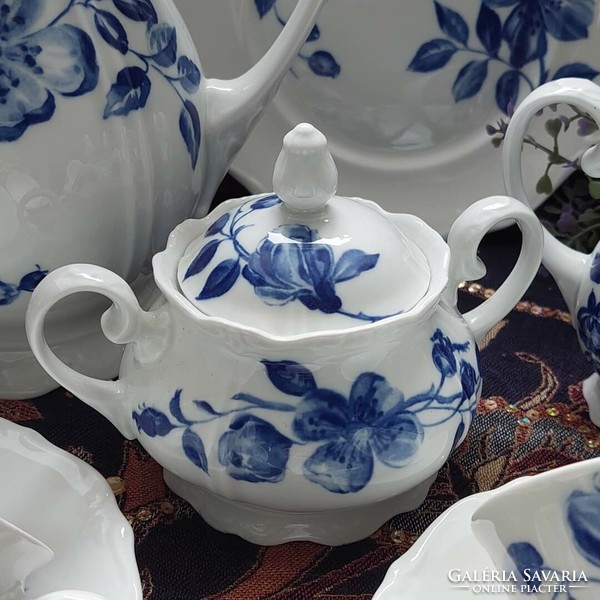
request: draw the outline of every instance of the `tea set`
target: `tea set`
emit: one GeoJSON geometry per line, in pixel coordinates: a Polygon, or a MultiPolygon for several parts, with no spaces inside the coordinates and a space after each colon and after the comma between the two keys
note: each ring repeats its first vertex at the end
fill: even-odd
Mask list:
{"type": "MultiPolygon", "coordinates": [[[[398,108],[366,117],[345,104],[360,101],[354,92],[336,113],[323,80],[337,80],[345,65],[331,51],[305,49],[323,34],[316,21],[325,0],[299,0],[294,11],[282,0],[257,1],[244,7],[259,11],[246,41],[257,64],[231,81],[205,78],[190,34],[171,0],[114,0],[101,8],[88,0],[64,0],[61,5],[37,0],[0,6],[5,34],[0,40],[7,89],[0,93],[0,165],[0,352],[0,398],[26,399],[61,385],[107,418],[126,439],[137,439],[162,468],[166,484],[215,528],[265,546],[300,540],[340,546],[368,537],[394,515],[419,508],[448,456],[467,436],[483,386],[478,343],[516,306],[543,263],[554,275],[571,313],[582,347],[600,373],[600,249],[586,257],[564,247],[543,228],[531,208],[538,203],[524,180],[521,152],[530,122],[544,107],[562,102],[600,123],[600,87],[584,79],[560,77],[535,89],[514,109],[520,88],[505,72],[496,108],[511,116],[503,130],[502,167],[507,196],[483,194],[449,202],[444,224],[435,227],[409,209],[418,201],[399,186],[397,206],[361,190],[337,194],[349,170],[345,160],[359,141],[399,180],[414,168],[420,152],[453,140],[465,150],[472,134],[443,127],[442,115],[469,109],[461,106],[434,114],[424,103],[422,118],[396,130],[391,126],[407,100],[427,96],[428,73],[442,69],[462,47],[471,48],[466,17],[438,2],[426,25],[439,24],[445,37],[421,44],[398,108]],[[255,195],[228,200],[206,214],[217,186],[291,66],[284,89],[302,88],[304,106],[327,135],[305,121],[290,129],[270,165],[270,180],[255,195]],[[512,271],[491,297],[463,314],[457,307],[458,285],[486,274],[476,250],[487,232],[515,221],[522,233],[522,248],[512,271]],[[379,151],[391,133],[416,154],[403,164],[379,151]],[[280,34],[265,53],[256,31],[264,26],[280,34]],[[351,112],[362,124],[344,148],[351,112]],[[304,86],[307,73],[318,78],[304,86]]],[[[0,552],[8,547],[17,567],[0,567],[0,599],[141,600],[141,586],[133,554],[133,535],[102,476],[29,430],[0,420],[0,460],[18,484],[0,495],[0,552]],[[42,480],[57,507],[57,522],[46,526],[33,511],[18,505],[24,487],[34,497],[42,480]],[[75,539],[77,521],[88,520],[99,530],[92,543],[75,539]],[[94,573],[85,565],[72,568],[80,554],[94,557],[94,573]]],[[[565,568],[578,569],[583,559],[599,567],[594,513],[599,507],[598,461],[588,461],[464,499],[439,518],[416,545],[391,568],[375,598],[423,597],[423,570],[459,554],[473,567],[561,569],[557,555],[574,539],[565,568]],[[519,502],[530,521],[506,519],[506,505],[519,502]],[[561,527],[549,528],[545,514],[567,514],[561,527]],[[542,497],[549,509],[536,515],[542,497]]],[[[559,27],[556,13],[546,13],[546,33],[558,41],[584,41],[594,12],[572,8],[570,34],[559,27]]],[[[497,57],[494,33],[510,2],[481,4],[476,36],[497,57]]],[[[469,66],[453,89],[455,103],[476,96],[484,82],[466,81],[483,75],[469,66]]],[[[592,420],[600,426],[600,378],[597,373],[583,384],[592,420]]],[[[597,145],[583,153],[580,166],[591,177],[600,177],[597,145]]],[[[586,76],[584,62],[557,67],[556,74],[586,76]]],[[[432,577],[427,583],[431,597],[452,594],[432,577]]],[[[466,177],[455,162],[452,177],[466,177]]],[[[580,598],[596,597],[590,587],[580,598]]]]}

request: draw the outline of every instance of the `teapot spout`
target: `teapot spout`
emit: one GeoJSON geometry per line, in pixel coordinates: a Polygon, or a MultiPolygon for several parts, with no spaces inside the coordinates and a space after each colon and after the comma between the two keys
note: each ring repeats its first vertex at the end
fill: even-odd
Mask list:
{"type": "Polygon", "coordinates": [[[555,280],[571,315],[575,315],[577,310],[577,300],[580,284],[584,280],[589,256],[565,246],[549,233],[546,229],[544,232],[544,254],[543,263],[555,280]]]}
{"type": "Polygon", "coordinates": [[[205,123],[203,134],[208,149],[203,186],[195,210],[195,217],[205,216],[215,192],[235,156],[249,135],[264,110],[277,91],[278,87],[306,40],[320,12],[325,0],[300,0],[294,11],[276,41],[257,64],[244,74],[233,80],[209,79],[205,81],[205,123]]]}

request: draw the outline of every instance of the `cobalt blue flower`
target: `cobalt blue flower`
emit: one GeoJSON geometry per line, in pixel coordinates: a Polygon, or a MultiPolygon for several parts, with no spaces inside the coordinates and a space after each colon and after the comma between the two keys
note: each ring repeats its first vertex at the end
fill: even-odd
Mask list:
{"type": "Polygon", "coordinates": [[[600,351],[600,305],[596,300],[595,292],[592,290],[589,295],[587,306],[583,306],[579,309],[577,314],[578,330],[581,341],[584,347],[591,355],[596,364],[598,361],[598,354],[600,351]]]}
{"type": "Polygon", "coordinates": [[[304,463],[304,473],[309,480],[332,492],[345,494],[360,491],[367,485],[373,474],[375,458],[387,466],[398,468],[408,464],[419,448],[423,439],[423,428],[415,414],[402,410],[404,398],[401,392],[391,386],[383,376],[368,372],[359,376],[353,384],[348,398],[332,390],[318,388],[306,393],[297,407],[292,430],[303,442],[323,442],[304,463]]]}
{"type": "Polygon", "coordinates": [[[529,62],[545,56],[547,49],[547,34],[559,41],[572,41],[588,38],[588,29],[594,18],[594,0],[482,0],[489,7],[498,8],[514,6],[514,8],[504,23],[502,34],[510,48],[510,64],[519,69],[529,62]]]}
{"type": "Polygon", "coordinates": [[[332,249],[328,246],[317,242],[317,232],[306,225],[298,224],[280,225],[260,242],[256,250],[248,258],[242,272],[243,277],[253,286],[256,294],[268,304],[281,305],[298,300],[311,310],[319,310],[325,313],[335,313],[341,309],[342,302],[336,293],[335,284],[354,278],[362,272],[374,268],[379,258],[378,254],[369,255],[359,250],[350,250],[345,252],[336,263],[332,249]],[[273,238],[285,238],[274,243],[273,238]]]}
{"type": "Polygon", "coordinates": [[[39,18],[48,4],[42,0],[6,0],[0,6],[0,141],[12,141],[18,139],[30,125],[48,121],[55,111],[55,98],[53,92],[66,96],[80,96],[94,89],[98,80],[98,68],[94,47],[89,36],[79,28],[68,24],[46,26],[36,30],[39,18]]]}
{"type": "Polygon", "coordinates": [[[252,415],[240,415],[231,422],[228,430],[219,438],[218,453],[219,462],[226,467],[227,473],[234,479],[257,483],[263,482],[276,483],[283,479],[289,455],[289,450],[293,442],[284,435],[279,432],[268,422],[252,415]]]}
{"type": "Polygon", "coordinates": [[[166,415],[157,409],[149,407],[144,407],[139,415],[136,411],[132,411],[132,417],[136,424],[138,431],[143,432],[150,437],[161,437],[166,435],[175,428],[166,415]]]}

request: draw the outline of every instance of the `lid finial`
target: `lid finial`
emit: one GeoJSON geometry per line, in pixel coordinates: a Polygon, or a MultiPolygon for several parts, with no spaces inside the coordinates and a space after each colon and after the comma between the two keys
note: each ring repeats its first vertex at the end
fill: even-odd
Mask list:
{"type": "Polygon", "coordinates": [[[320,211],[337,192],[338,172],[332,156],[328,149],[326,137],[312,125],[304,123],[298,125],[284,137],[282,150],[278,158],[274,169],[273,188],[278,197],[284,202],[287,207],[295,211],[320,211]]]}

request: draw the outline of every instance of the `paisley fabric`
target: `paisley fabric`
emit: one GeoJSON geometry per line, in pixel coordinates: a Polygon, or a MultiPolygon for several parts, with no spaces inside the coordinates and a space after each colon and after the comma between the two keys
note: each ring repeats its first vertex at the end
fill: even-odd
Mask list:
{"type": "MultiPolygon", "coordinates": [[[[52,442],[92,464],[112,484],[119,506],[134,527],[137,557],[146,600],[312,600],[319,599],[370,600],[391,563],[410,547],[427,526],[449,506],[470,494],[492,489],[520,476],[530,475],[600,454],[600,431],[591,424],[581,390],[581,383],[594,369],[584,358],[559,293],[551,277],[542,270],[519,305],[482,341],[481,360],[484,378],[483,391],[472,428],[441,471],[422,507],[412,512],[395,517],[366,540],[336,549],[309,543],[293,543],[266,549],[212,529],[187,504],[165,488],[161,469],[136,442],[126,441],[104,418],[62,389],[31,401],[0,401],[0,416],[37,430],[52,442]]],[[[320,433],[305,426],[305,437],[323,439],[323,453],[359,451],[363,442],[373,449],[361,455],[364,460],[397,461],[397,454],[384,451],[385,438],[355,439],[352,449],[344,447],[344,437],[335,433],[344,429],[349,412],[364,413],[361,398],[374,394],[382,398],[380,419],[396,418],[388,414],[385,390],[366,385],[354,391],[352,399],[330,398],[330,409],[320,433]]],[[[468,284],[460,290],[459,299],[463,311],[474,306],[500,285],[520,247],[519,231],[510,229],[487,236],[480,253],[489,269],[486,278],[476,284],[468,284]]],[[[444,338],[439,338],[436,354],[439,373],[458,373],[468,383],[473,375],[455,359],[444,338]]],[[[233,463],[248,459],[236,435],[244,427],[262,427],[260,423],[243,423],[223,450],[233,463]]],[[[244,195],[234,182],[227,180],[219,195],[228,197],[244,195]]],[[[259,477],[276,478],[279,472],[255,465],[259,477]]],[[[574,498],[575,516],[587,507],[587,499],[574,498]]],[[[287,449],[283,440],[275,450],[283,457],[287,449]]],[[[327,462],[316,455],[314,468],[319,469],[327,462]]],[[[148,428],[162,425],[147,414],[148,428]]],[[[307,414],[319,404],[317,399],[305,406],[307,414]]],[[[376,416],[364,414],[366,421],[376,416]]]]}

